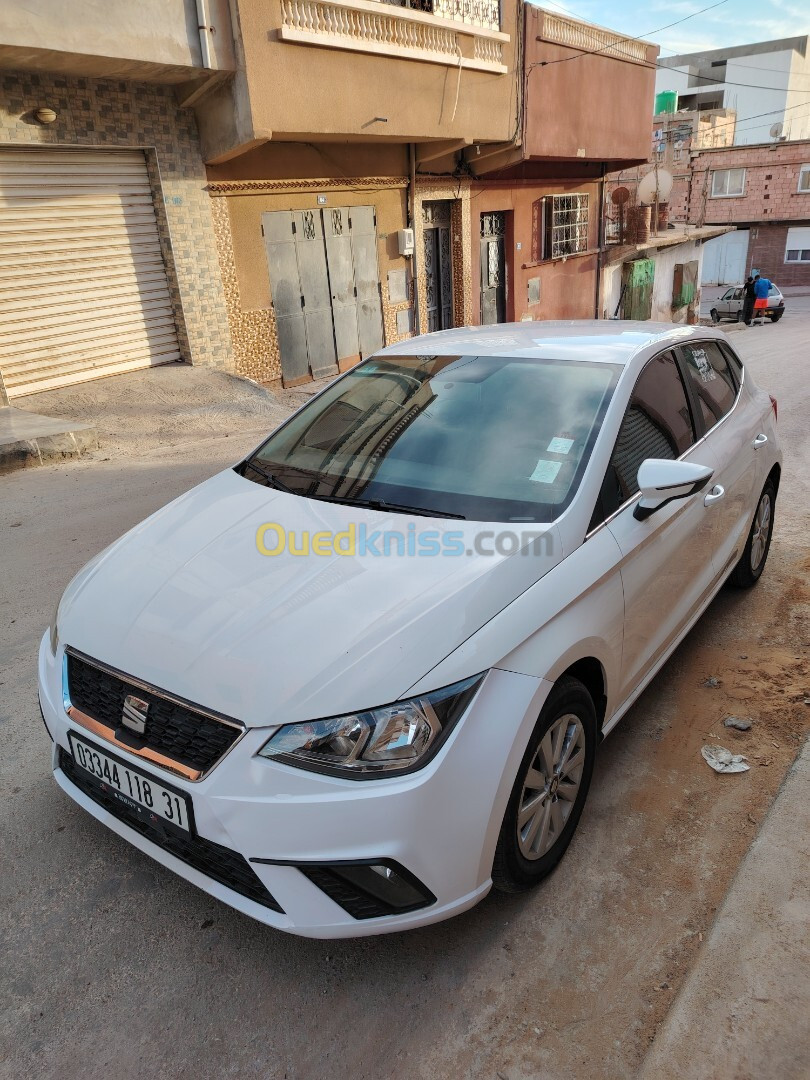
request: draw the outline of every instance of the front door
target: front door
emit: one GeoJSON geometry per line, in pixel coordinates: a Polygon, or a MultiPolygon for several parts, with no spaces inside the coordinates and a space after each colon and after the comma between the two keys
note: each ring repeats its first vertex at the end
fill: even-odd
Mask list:
{"type": "Polygon", "coordinates": [[[486,325],[506,322],[506,286],[505,253],[506,212],[489,212],[481,215],[480,236],[481,302],[481,324],[486,325]]]}
{"type": "Polygon", "coordinates": [[[428,332],[447,329],[453,326],[452,270],[450,237],[451,215],[451,200],[434,200],[422,202],[422,213],[424,244],[425,285],[426,289],[428,332]]]}
{"type": "Polygon", "coordinates": [[[276,317],[283,383],[289,385],[332,375],[379,349],[383,343],[382,311],[378,273],[374,206],[361,206],[263,213],[262,221],[273,305],[276,317]]]}
{"type": "Polygon", "coordinates": [[[638,259],[624,263],[622,267],[623,300],[622,313],[624,319],[631,320],[649,320],[651,315],[655,266],[654,259],[638,259]]]}
{"type": "Polygon", "coordinates": [[[673,354],[668,351],[648,362],[638,380],[624,418],[603,488],[604,511],[609,516],[615,506],[621,507],[607,526],[621,549],[621,576],[625,601],[625,620],[620,701],[628,698],[700,606],[716,580],[712,555],[713,514],[704,503],[705,491],[673,501],[640,522],[634,515],[638,467],[648,458],[675,459],[684,455],[689,460],[712,467],[716,464],[704,443],[695,447],[695,428],[686,391],[673,354]]]}

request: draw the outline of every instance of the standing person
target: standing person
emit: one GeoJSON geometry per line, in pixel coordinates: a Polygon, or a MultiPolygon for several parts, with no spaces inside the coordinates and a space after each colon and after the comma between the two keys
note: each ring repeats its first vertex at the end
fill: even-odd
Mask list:
{"type": "Polygon", "coordinates": [[[755,285],[753,277],[749,274],[743,287],[743,320],[746,325],[750,325],[754,309],[755,297],[755,285]]]}
{"type": "Polygon", "coordinates": [[[754,319],[768,307],[768,297],[771,286],[770,280],[757,274],[754,280],[754,291],[755,295],[754,308],[754,319]]]}

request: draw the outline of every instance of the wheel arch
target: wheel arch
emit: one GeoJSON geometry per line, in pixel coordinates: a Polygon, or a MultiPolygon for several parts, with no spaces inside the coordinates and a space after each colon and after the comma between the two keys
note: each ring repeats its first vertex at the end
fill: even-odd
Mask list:
{"type": "Polygon", "coordinates": [[[555,682],[565,676],[573,677],[583,684],[593,700],[600,734],[605,720],[607,705],[607,681],[604,667],[600,660],[594,656],[585,656],[572,663],[556,676],[555,682]]]}
{"type": "Polygon", "coordinates": [[[781,467],[778,462],[774,464],[769,473],[767,479],[772,482],[775,490],[775,493],[778,494],[779,487],[781,476],[781,467]]]}

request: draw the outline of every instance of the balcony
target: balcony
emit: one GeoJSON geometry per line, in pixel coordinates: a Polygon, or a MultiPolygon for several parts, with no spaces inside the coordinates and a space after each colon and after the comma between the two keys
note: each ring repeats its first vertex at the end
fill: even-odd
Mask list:
{"type": "Polygon", "coordinates": [[[409,0],[410,6],[378,0],[281,0],[282,23],[277,34],[282,41],[440,64],[457,68],[504,74],[508,70],[503,58],[503,45],[511,39],[499,30],[499,0],[409,0]]]}

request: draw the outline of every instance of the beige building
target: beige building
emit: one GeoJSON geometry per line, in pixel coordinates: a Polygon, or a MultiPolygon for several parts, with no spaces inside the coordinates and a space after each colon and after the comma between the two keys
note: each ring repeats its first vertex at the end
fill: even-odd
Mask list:
{"type": "Polygon", "coordinates": [[[227,0],[205,0],[205,27],[201,31],[196,0],[141,0],[136,6],[119,0],[85,0],[66,6],[53,0],[6,0],[0,7],[0,279],[4,296],[0,311],[0,398],[20,395],[175,359],[231,368],[233,359],[206,177],[192,106],[236,68],[227,0]]]}

